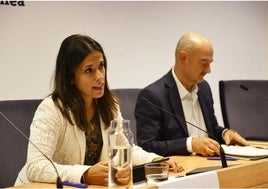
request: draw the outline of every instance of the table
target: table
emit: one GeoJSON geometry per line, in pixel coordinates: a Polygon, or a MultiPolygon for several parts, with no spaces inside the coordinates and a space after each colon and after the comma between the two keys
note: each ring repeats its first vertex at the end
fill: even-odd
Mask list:
{"type": "MultiPolygon", "coordinates": [[[[268,188],[268,158],[256,161],[244,161],[244,163],[239,166],[231,167],[226,170],[222,169],[218,170],[217,172],[220,183],[220,187],[222,188],[229,187],[241,187],[239,188],[245,187],[264,188],[268,188]],[[237,178],[238,180],[240,182],[237,182],[237,178]]],[[[249,141],[250,145],[255,146],[262,147],[268,149],[268,142],[266,141],[249,141]]]]}
{"type": "MultiPolygon", "coordinates": [[[[215,171],[217,175],[220,188],[268,188],[268,158],[254,161],[243,160],[231,161],[227,161],[229,167],[221,169],[215,171]]],[[[194,155],[190,156],[171,156],[170,158],[174,160],[179,161],[184,167],[185,171],[176,174],[180,176],[185,176],[187,172],[199,167],[217,166],[221,166],[221,162],[218,160],[208,160],[204,157],[194,155]]],[[[34,183],[13,187],[11,188],[56,188],[55,184],[34,183]]],[[[90,188],[103,188],[103,186],[90,186],[90,188]]],[[[267,147],[267,143],[262,144],[262,146],[267,147]]],[[[202,179],[202,174],[199,174],[201,181],[202,179]]],[[[261,145],[254,142],[254,144],[259,146],[261,145]]],[[[70,188],[72,187],[64,186],[64,188],[70,188]]],[[[172,176],[176,173],[171,173],[172,176]]]]}
{"type": "MultiPolygon", "coordinates": [[[[236,165],[232,166],[226,168],[217,170],[216,172],[218,177],[219,183],[220,188],[260,188],[258,187],[268,188],[268,159],[261,159],[263,160],[251,161],[242,160],[232,161],[227,161],[228,165],[236,165]]],[[[170,158],[181,162],[185,169],[182,173],[176,173],[181,176],[185,176],[186,172],[188,172],[198,167],[214,166],[221,165],[220,161],[214,161],[208,160],[204,157],[196,156],[171,156],[170,158]]],[[[56,188],[55,184],[37,183],[28,184],[14,187],[15,188],[56,188]]],[[[90,186],[90,188],[104,188],[97,186],[90,186]]],[[[70,188],[72,187],[64,186],[64,188],[70,188]]]]}
{"type": "MultiPolygon", "coordinates": [[[[218,177],[219,183],[220,188],[247,188],[268,187],[268,159],[261,159],[263,160],[251,161],[243,160],[231,161],[227,161],[229,167],[217,170],[216,172],[218,177]]],[[[172,159],[176,160],[181,162],[185,169],[185,171],[180,174],[184,175],[188,172],[198,167],[214,166],[221,165],[220,161],[210,161],[203,157],[193,156],[188,157],[188,158],[180,156],[173,156],[172,159]]]]}
{"type": "MultiPolygon", "coordinates": [[[[220,188],[243,188],[247,187],[256,188],[268,188],[268,158],[255,161],[242,160],[232,161],[227,161],[229,167],[222,169],[216,170],[217,174],[220,188]]],[[[198,156],[191,156],[187,157],[181,156],[173,156],[172,159],[176,160],[181,162],[185,169],[185,171],[181,173],[183,176],[188,172],[198,167],[214,166],[221,165],[220,161],[208,161],[206,158],[198,156]]],[[[249,141],[250,145],[259,147],[268,148],[268,141],[249,141]]]]}

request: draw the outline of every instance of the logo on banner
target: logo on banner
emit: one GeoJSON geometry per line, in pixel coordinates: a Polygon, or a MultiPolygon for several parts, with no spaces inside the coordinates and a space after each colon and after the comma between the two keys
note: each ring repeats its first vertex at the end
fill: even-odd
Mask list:
{"type": "Polygon", "coordinates": [[[6,5],[9,6],[7,5],[12,6],[25,6],[25,5],[24,1],[0,1],[0,5],[6,5]]]}

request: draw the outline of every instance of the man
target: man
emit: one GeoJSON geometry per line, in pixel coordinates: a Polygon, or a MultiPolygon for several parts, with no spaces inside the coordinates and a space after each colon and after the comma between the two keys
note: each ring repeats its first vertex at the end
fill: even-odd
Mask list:
{"type": "Polygon", "coordinates": [[[185,155],[195,153],[205,156],[210,156],[219,155],[220,147],[219,143],[248,145],[247,141],[234,131],[226,129],[218,125],[216,118],[214,114],[213,101],[211,90],[208,84],[204,79],[204,75],[211,72],[210,65],[213,61],[213,48],[209,40],[200,34],[196,33],[186,33],[178,42],[175,53],[175,65],[168,73],[161,78],[145,88],[141,91],[138,97],[135,109],[135,116],[137,124],[137,133],[138,145],[147,151],[154,152],[160,155],[166,156],[175,155],[185,155]],[[191,123],[210,133],[218,139],[216,140],[205,132],[192,126],[191,123]],[[163,110],[165,110],[176,115],[171,115],[163,110]],[[153,106],[156,105],[161,108],[153,106]]]}

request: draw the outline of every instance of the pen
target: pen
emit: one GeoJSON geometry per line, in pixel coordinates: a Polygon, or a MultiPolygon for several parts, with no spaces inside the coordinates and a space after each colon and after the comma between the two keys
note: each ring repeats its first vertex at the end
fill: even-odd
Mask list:
{"type": "Polygon", "coordinates": [[[268,149],[267,147],[261,146],[252,146],[259,149],[268,149]]]}
{"type": "MultiPolygon", "coordinates": [[[[207,160],[221,160],[221,157],[207,157],[207,160]]],[[[239,158],[232,157],[226,157],[226,160],[233,161],[239,160],[237,159],[239,158]]]]}
{"type": "Polygon", "coordinates": [[[153,161],[153,163],[158,163],[169,160],[169,158],[167,157],[165,157],[159,160],[153,161]]]}
{"type": "Polygon", "coordinates": [[[77,188],[87,188],[87,184],[77,183],[65,181],[65,182],[62,183],[63,185],[76,187],[77,188]]]}

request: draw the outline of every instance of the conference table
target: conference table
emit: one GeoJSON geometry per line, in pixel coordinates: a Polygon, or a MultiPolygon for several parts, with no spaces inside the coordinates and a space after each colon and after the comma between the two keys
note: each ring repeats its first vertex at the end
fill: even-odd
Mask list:
{"type": "MultiPolygon", "coordinates": [[[[179,161],[183,166],[185,170],[180,173],[176,173],[170,172],[170,177],[168,180],[161,183],[156,188],[175,188],[206,188],[210,187],[215,188],[268,188],[268,158],[257,160],[252,161],[240,159],[233,161],[227,161],[228,167],[210,171],[208,172],[190,175],[186,176],[186,172],[187,173],[197,168],[204,167],[208,167],[221,166],[221,160],[209,160],[205,157],[194,155],[191,156],[171,156],[170,158],[174,160],[179,161]]],[[[56,188],[56,184],[38,183],[32,183],[10,188],[56,188]]],[[[146,186],[145,180],[139,183],[135,183],[133,188],[145,188],[146,186]]],[[[91,185],[87,188],[105,188],[102,186],[95,186],[91,185]]],[[[64,186],[64,188],[73,188],[68,186],[64,186]]]]}

